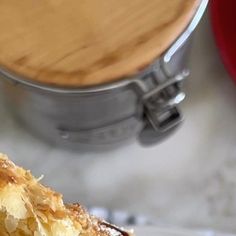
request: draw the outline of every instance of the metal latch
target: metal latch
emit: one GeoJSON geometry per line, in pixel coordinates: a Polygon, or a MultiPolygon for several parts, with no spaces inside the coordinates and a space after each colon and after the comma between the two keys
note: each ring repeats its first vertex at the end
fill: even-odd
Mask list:
{"type": "Polygon", "coordinates": [[[144,113],[146,118],[157,133],[163,133],[169,131],[177,126],[181,123],[183,118],[181,113],[177,105],[183,101],[185,97],[185,95],[181,90],[182,81],[187,77],[189,73],[187,71],[183,71],[183,72],[171,78],[167,78],[165,81],[161,82],[159,80],[153,72],[147,77],[156,83],[151,86],[151,88],[143,90],[142,102],[144,107],[144,113]]]}

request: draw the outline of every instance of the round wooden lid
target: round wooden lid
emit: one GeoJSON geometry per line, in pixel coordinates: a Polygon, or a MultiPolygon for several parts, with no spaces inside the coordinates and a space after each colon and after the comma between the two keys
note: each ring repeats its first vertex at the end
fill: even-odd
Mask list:
{"type": "Polygon", "coordinates": [[[71,87],[77,87],[95,85],[121,79],[136,73],[141,69],[149,64],[169,47],[187,25],[198,7],[200,0],[83,0],[2,0],[0,4],[0,66],[28,79],[52,85],[71,87]]]}

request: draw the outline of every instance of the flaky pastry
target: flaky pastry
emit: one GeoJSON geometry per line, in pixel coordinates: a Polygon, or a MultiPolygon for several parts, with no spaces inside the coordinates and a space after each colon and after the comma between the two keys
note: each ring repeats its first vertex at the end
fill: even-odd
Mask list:
{"type": "Polygon", "coordinates": [[[36,179],[31,173],[17,166],[12,162],[8,158],[6,155],[0,154],[0,236],[82,236],[130,236],[131,232],[126,232],[95,217],[89,215],[87,211],[82,206],[78,204],[67,205],[63,203],[62,195],[40,184],[40,179],[36,179]]]}

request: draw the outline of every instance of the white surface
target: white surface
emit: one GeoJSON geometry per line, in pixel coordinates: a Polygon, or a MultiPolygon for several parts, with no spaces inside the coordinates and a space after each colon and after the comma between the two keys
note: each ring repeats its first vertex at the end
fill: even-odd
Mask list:
{"type": "Polygon", "coordinates": [[[135,229],[135,233],[139,236],[147,235],[150,236],[232,236],[234,235],[219,233],[209,230],[207,231],[201,231],[189,230],[174,228],[166,228],[148,227],[141,227],[135,229]]]}
{"type": "Polygon", "coordinates": [[[204,227],[236,232],[236,87],[226,73],[220,61],[213,42],[208,24],[205,19],[197,31],[191,59],[192,75],[187,84],[187,92],[188,96],[183,108],[186,116],[186,121],[180,130],[168,140],[163,143],[151,148],[143,148],[135,143],[112,152],[83,154],[60,150],[55,147],[49,146],[31,135],[12,119],[10,114],[6,112],[4,108],[0,105],[0,150],[6,153],[19,164],[31,169],[35,175],[45,174],[45,183],[64,193],[66,201],[81,202],[89,206],[96,205],[151,215],[156,217],[161,223],[189,227],[204,227]]]}

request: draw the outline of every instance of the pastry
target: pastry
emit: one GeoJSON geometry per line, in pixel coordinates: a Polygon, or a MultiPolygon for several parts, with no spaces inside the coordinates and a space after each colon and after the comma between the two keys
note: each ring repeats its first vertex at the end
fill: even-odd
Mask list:
{"type": "Polygon", "coordinates": [[[125,231],[93,216],[90,216],[86,210],[79,204],[71,204],[67,205],[63,203],[62,195],[39,183],[41,178],[37,179],[28,171],[15,165],[14,163],[10,161],[6,155],[0,154],[0,235],[5,236],[76,236],[132,236],[131,232],[125,231]]]}

